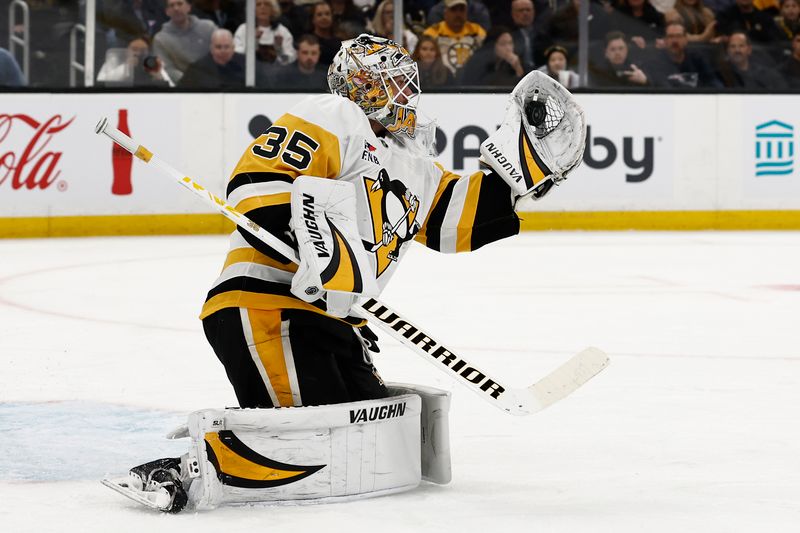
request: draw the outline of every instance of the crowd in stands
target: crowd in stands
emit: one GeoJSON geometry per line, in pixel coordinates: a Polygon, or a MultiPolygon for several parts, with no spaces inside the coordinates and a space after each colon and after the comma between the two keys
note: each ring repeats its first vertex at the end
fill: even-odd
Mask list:
{"type": "MultiPolygon", "coordinates": [[[[255,0],[255,26],[256,86],[267,89],[325,91],[327,69],[342,41],[365,32],[400,40],[418,62],[423,90],[469,86],[511,87],[530,70],[539,69],[571,88],[582,86],[577,71],[580,3],[589,2],[588,87],[613,88],[644,87],[779,90],[800,88],[800,0],[405,0],[403,35],[393,36],[394,0],[255,0]]],[[[245,86],[245,53],[250,41],[246,33],[245,0],[97,0],[95,42],[96,85],[174,88],[233,89],[245,86]]],[[[69,85],[69,41],[74,25],[85,20],[85,0],[26,0],[30,8],[30,71],[26,80],[17,64],[21,54],[10,54],[6,48],[12,35],[22,36],[21,18],[11,27],[7,8],[0,12],[0,86],[57,88],[69,85]]]]}

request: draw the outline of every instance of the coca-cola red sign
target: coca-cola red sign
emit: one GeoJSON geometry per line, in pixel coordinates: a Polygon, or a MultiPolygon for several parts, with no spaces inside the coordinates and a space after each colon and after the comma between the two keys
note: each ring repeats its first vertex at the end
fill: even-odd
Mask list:
{"type": "MultiPolygon", "coordinates": [[[[25,188],[29,190],[38,189],[45,190],[55,183],[61,173],[58,165],[64,152],[47,149],[54,137],[62,132],[71,125],[75,117],[65,120],[60,113],[42,121],[25,114],[0,114],[0,186],[9,181],[13,190],[25,188]],[[9,147],[10,142],[12,133],[14,141],[13,146],[9,147]]],[[[59,182],[59,189],[66,189],[66,182],[59,182]]]]}

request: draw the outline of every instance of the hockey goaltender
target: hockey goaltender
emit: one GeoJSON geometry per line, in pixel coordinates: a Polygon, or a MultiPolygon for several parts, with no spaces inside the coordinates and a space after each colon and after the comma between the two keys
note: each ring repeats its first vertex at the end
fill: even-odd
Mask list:
{"type": "Polygon", "coordinates": [[[448,430],[449,393],[429,387],[384,383],[373,364],[372,353],[378,351],[376,335],[366,327],[367,315],[460,379],[495,401],[508,391],[409,324],[395,316],[375,300],[395,272],[411,240],[444,253],[467,252],[520,232],[515,208],[521,198],[541,199],[582,161],[586,130],[584,114],[567,90],[541,72],[530,72],[512,91],[503,123],[481,146],[481,170],[471,175],[458,176],[433,161],[435,125],[418,119],[417,106],[420,95],[417,66],[404,48],[389,40],[364,34],[343,43],[327,74],[331,94],[309,96],[287,111],[245,150],[227,185],[225,208],[248,217],[232,234],[222,273],[210,288],[201,315],[205,334],[232,384],[240,407],[197,410],[169,437],[189,439],[188,452],[179,458],[160,459],[132,468],[125,478],[103,480],[107,486],[151,508],[169,512],[241,503],[362,498],[412,489],[422,481],[445,484],[451,477],[448,430]],[[270,245],[256,235],[263,230],[280,240],[270,245]]]}

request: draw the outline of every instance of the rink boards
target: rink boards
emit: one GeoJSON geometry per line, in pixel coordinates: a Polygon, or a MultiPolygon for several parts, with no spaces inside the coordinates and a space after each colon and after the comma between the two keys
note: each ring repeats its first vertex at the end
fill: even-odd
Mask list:
{"type": "MultiPolygon", "coordinates": [[[[230,172],[249,141],[305,95],[293,94],[8,94],[0,111],[0,236],[15,237],[78,235],[214,233],[229,231],[227,223],[182,189],[141,162],[113,158],[110,140],[94,135],[94,124],[105,115],[115,127],[125,114],[131,136],[216,193],[222,195],[230,172]]],[[[555,192],[539,202],[523,205],[523,229],[800,229],[800,160],[797,131],[800,126],[800,97],[788,95],[593,95],[577,95],[588,116],[589,132],[583,165],[555,192]]],[[[478,145],[502,119],[506,95],[478,94],[423,95],[422,109],[438,122],[439,162],[458,173],[477,170],[478,145]]]]}

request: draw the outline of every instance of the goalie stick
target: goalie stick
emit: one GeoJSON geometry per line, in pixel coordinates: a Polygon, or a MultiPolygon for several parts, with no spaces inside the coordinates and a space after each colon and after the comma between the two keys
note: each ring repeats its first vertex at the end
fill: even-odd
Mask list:
{"type": "MultiPolygon", "coordinates": [[[[588,348],[575,355],[558,368],[528,387],[517,388],[509,387],[467,361],[438,341],[422,329],[402,317],[383,303],[371,298],[354,308],[370,319],[384,331],[458,382],[475,392],[485,401],[506,412],[515,415],[527,415],[537,412],[569,395],[606,367],[609,362],[607,355],[597,348],[588,348]]],[[[224,200],[215,195],[189,177],[179,172],[152,152],[112,126],[106,117],[96,125],[96,133],[105,135],[144,162],[151,165],[172,178],[199,197],[237,225],[296,263],[298,259],[295,250],[242,214],[224,200]]]]}

